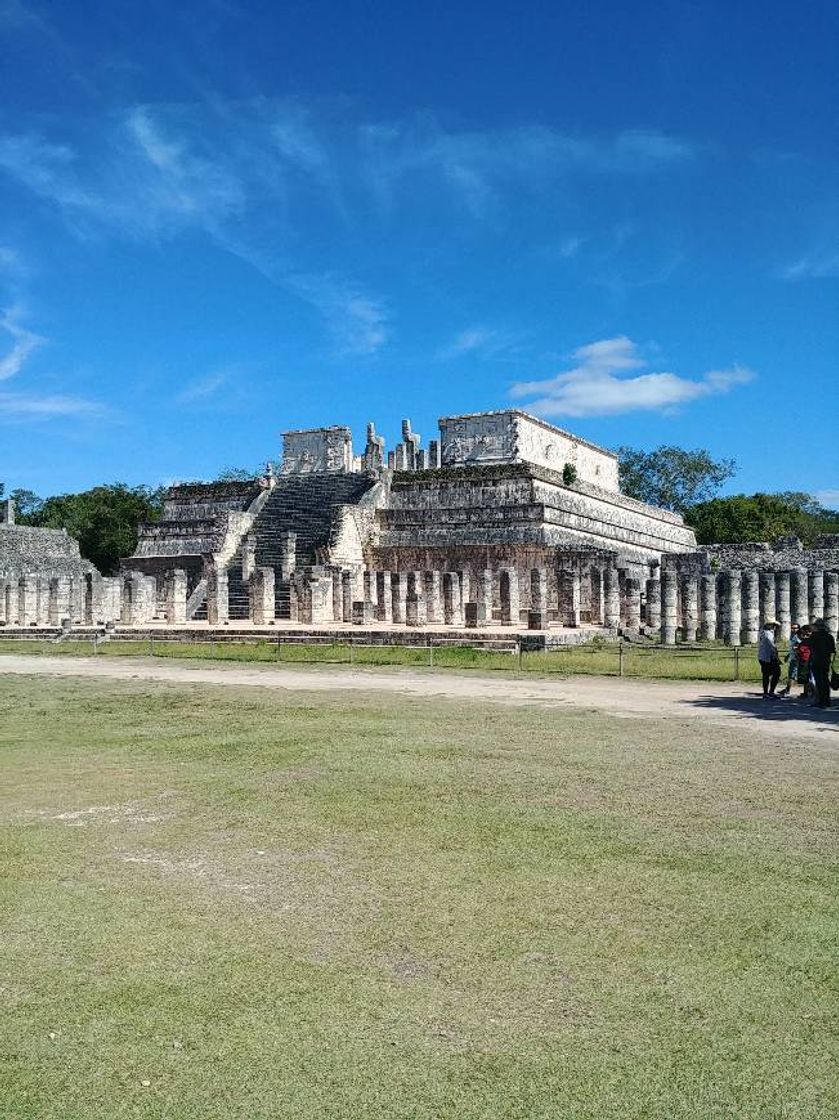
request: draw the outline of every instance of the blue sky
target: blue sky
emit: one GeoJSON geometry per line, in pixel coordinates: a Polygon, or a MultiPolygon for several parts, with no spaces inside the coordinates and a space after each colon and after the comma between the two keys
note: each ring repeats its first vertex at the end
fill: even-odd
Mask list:
{"type": "Polygon", "coordinates": [[[498,2],[162,2],[0,0],[0,479],[45,495],[117,479],[132,483],[199,477],[278,456],[282,429],[347,422],[360,445],[369,418],[393,445],[403,415],[427,438],[435,434],[437,416],[517,405],[603,444],[703,446],[740,464],[729,490],[807,489],[839,505],[839,128],[839,6],[831,2],[502,3],[498,2]]]}

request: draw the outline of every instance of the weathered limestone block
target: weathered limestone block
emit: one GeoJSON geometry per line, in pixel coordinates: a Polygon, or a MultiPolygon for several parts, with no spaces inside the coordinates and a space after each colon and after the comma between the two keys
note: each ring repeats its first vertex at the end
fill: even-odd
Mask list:
{"type": "Polygon", "coordinates": [[[559,597],[559,617],[562,627],[576,628],[580,626],[581,584],[579,571],[574,570],[561,570],[558,577],[559,597]]]}
{"type": "Polygon", "coordinates": [[[791,611],[790,577],[789,572],[779,572],[775,572],[776,598],[776,616],[781,628],[781,635],[785,640],[789,638],[791,632],[790,625],[792,620],[791,611]]]}
{"type": "Polygon", "coordinates": [[[626,631],[631,634],[639,634],[641,627],[641,583],[639,579],[632,577],[627,577],[624,582],[625,626],[626,631]]]}
{"type": "Polygon", "coordinates": [[[664,569],[661,576],[661,639],[663,644],[675,646],[678,620],[677,616],[678,580],[676,571],[664,569]]]}
{"type": "Polygon", "coordinates": [[[427,619],[426,610],[424,579],[424,573],[421,571],[415,571],[408,574],[408,597],[412,598],[416,600],[416,612],[417,622],[408,624],[424,625],[427,619]]]}
{"type": "Polygon", "coordinates": [[[486,625],[485,604],[480,600],[475,602],[467,602],[464,606],[465,627],[469,628],[476,628],[486,625]]]}
{"type": "Polygon", "coordinates": [[[684,642],[695,642],[697,637],[699,622],[698,581],[696,575],[686,575],[682,580],[681,588],[683,617],[682,622],[683,638],[684,642]]]}
{"type": "Polygon", "coordinates": [[[705,573],[700,578],[699,625],[699,637],[701,641],[715,641],[717,634],[717,580],[715,575],[705,573]]]}
{"type": "Polygon", "coordinates": [[[39,574],[37,578],[38,582],[37,601],[37,626],[45,626],[49,625],[50,610],[50,577],[45,574],[39,574]]]}
{"type": "Polygon", "coordinates": [[[809,611],[811,619],[823,617],[824,613],[824,572],[821,570],[813,570],[809,572],[809,611]]]}
{"type": "Polygon", "coordinates": [[[347,623],[352,622],[352,603],[354,599],[351,572],[345,571],[341,573],[341,597],[340,620],[347,623]]]}
{"type": "Polygon", "coordinates": [[[207,609],[208,621],[211,626],[225,625],[229,620],[229,597],[228,574],[227,570],[212,567],[208,575],[207,588],[207,609]]]}
{"type": "Polygon", "coordinates": [[[0,625],[6,625],[10,622],[9,615],[11,604],[11,597],[9,594],[9,581],[4,577],[0,576],[0,625]]]}
{"type": "Polygon", "coordinates": [[[742,613],[741,618],[742,638],[743,644],[756,644],[759,636],[759,582],[757,570],[749,570],[742,573],[742,613]]]}
{"type": "Polygon", "coordinates": [[[69,618],[70,596],[70,585],[68,576],[56,576],[49,580],[49,625],[60,626],[63,620],[69,618]]]}
{"type": "Polygon", "coordinates": [[[484,569],[481,573],[479,583],[477,602],[483,609],[484,620],[488,624],[492,622],[493,618],[493,573],[491,569],[484,569]]]}
{"type": "MultiPolygon", "coordinates": [[[[604,593],[604,625],[610,629],[617,631],[620,625],[620,587],[618,569],[610,565],[605,568],[603,573],[604,593]]],[[[560,618],[561,614],[561,601],[560,603],[560,618]]]]}
{"type": "MultiPolygon", "coordinates": [[[[123,579],[119,576],[107,577],[100,577],[95,575],[91,577],[91,601],[92,621],[97,624],[110,622],[115,623],[119,621],[121,615],[123,579]]],[[[85,587],[85,603],[87,603],[87,588],[85,587]]]]}
{"type": "Polygon", "coordinates": [[[824,618],[828,629],[835,638],[839,630],[839,572],[829,570],[825,575],[824,618]]]}
{"type": "Polygon", "coordinates": [[[458,592],[456,590],[457,574],[453,572],[443,572],[442,578],[443,620],[445,625],[455,625],[456,613],[456,600],[458,592]]]}
{"type": "Polygon", "coordinates": [[[646,628],[648,633],[660,632],[661,626],[661,580],[656,577],[651,577],[646,580],[646,628]]]}
{"type": "Polygon", "coordinates": [[[776,598],[776,586],[775,573],[771,571],[760,571],[758,577],[759,583],[760,617],[761,625],[767,621],[777,621],[776,598]]]}
{"type": "Polygon", "coordinates": [[[530,570],[530,609],[537,611],[546,611],[548,604],[548,577],[547,570],[543,568],[538,568],[530,570]]]}
{"type": "Polygon", "coordinates": [[[300,620],[314,624],[324,624],[335,620],[332,597],[332,579],[327,575],[317,575],[313,574],[304,581],[307,618],[300,620]]]}
{"type": "Polygon", "coordinates": [[[374,620],[377,616],[378,612],[378,572],[365,570],[363,574],[363,601],[372,605],[374,620]]]}
{"type": "Polygon", "coordinates": [[[171,569],[166,573],[165,586],[165,617],[168,624],[179,625],[186,623],[187,587],[187,572],[182,569],[171,569]]]}
{"type": "Polygon", "coordinates": [[[808,573],[806,568],[795,568],[790,573],[790,606],[792,621],[802,625],[810,621],[809,613],[808,588],[808,573]]]}
{"type": "Polygon", "coordinates": [[[729,569],[722,574],[721,585],[721,621],[723,642],[729,646],[737,646],[741,645],[742,615],[741,599],[742,593],[742,572],[738,569],[729,569]]]}
{"type": "Polygon", "coordinates": [[[393,584],[393,622],[397,624],[404,624],[406,620],[405,613],[405,607],[408,591],[408,574],[405,572],[397,572],[395,576],[393,584]]]}
{"type": "Polygon", "coordinates": [[[376,620],[375,607],[371,602],[363,600],[355,600],[352,605],[352,621],[354,625],[365,626],[373,624],[376,620]]]}
{"type": "Polygon", "coordinates": [[[253,569],[249,583],[250,614],[253,624],[263,626],[273,623],[276,611],[275,574],[274,567],[264,566],[253,569]]]}
{"type": "Polygon", "coordinates": [[[290,531],[286,531],[281,540],[281,577],[283,581],[289,581],[296,571],[296,563],[297,533],[290,531]]]}
{"type": "Polygon", "coordinates": [[[248,533],[245,537],[242,543],[242,580],[247,583],[250,579],[253,572],[256,566],[256,538],[254,533],[248,533]]]}

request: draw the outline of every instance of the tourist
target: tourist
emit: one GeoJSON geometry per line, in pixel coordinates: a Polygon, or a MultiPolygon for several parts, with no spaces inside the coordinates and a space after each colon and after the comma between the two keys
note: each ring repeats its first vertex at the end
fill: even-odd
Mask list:
{"type": "Polygon", "coordinates": [[[809,638],[810,654],[810,667],[815,688],[815,704],[820,708],[825,709],[830,707],[830,673],[836,650],[835,640],[822,618],[818,618],[813,622],[812,633],[809,638]]]}
{"type": "Polygon", "coordinates": [[[811,651],[810,642],[811,628],[809,624],[804,624],[799,631],[799,641],[796,652],[797,663],[796,672],[796,679],[803,689],[798,699],[803,699],[811,694],[811,674],[810,663],[811,651]]]}
{"type": "Polygon", "coordinates": [[[781,671],[776,641],[778,625],[775,621],[767,620],[763,625],[758,644],[758,659],[761,667],[763,691],[763,699],[765,700],[775,697],[775,690],[781,675],[781,671]]]}
{"type": "Polygon", "coordinates": [[[792,683],[797,680],[798,662],[797,652],[801,639],[799,623],[792,622],[790,629],[790,635],[786,660],[788,664],[787,671],[787,684],[782,694],[789,696],[792,692],[792,683]]]}

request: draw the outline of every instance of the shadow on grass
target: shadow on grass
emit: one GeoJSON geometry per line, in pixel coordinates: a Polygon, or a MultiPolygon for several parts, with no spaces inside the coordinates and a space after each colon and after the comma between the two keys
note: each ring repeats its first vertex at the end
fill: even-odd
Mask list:
{"type": "Polygon", "coordinates": [[[720,710],[750,718],[758,718],[777,723],[803,723],[820,726],[824,730],[839,731],[839,698],[834,697],[830,709],[819,709],[808,699],[780,697],[764,701],[761,691],[754,691],[742,696],[705,696],[685,701],[693,707],[720,710]]]}

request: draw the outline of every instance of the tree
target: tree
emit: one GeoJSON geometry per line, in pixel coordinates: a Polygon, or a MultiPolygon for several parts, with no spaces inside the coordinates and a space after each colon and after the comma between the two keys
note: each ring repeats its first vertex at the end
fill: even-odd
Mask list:
{"type": "Polygon", "coordinates": [[[723,483],[735,473],[737,463],[732,459],[714,460],[708,451],[702,449],[688,450],[672,446],[663,445],[649,452],[625,446],[617,447],[621,488],[625,494],[653,505],[683,513],[690,506],[712,499],[723,483]]]}
{"type": "Polygon", "coordinates": [[[64,528],[79,542],[81,554],[88,559],[104,574],[112,574],[118,570],[120,558],[132,555],[137,543],[137,527],[140,522],[158,520],[161,514],[164,488],[155,489],[145,486],[128,487],[123,482],[95,487],[82,493],[60,495],[46,499],[37,509],[23,519],[25,523],[48,528],[64,528]]]}
{"type": "Polygon", "coordinates": [[[839,513],[823,507],[809,495],[801,492],[783,492],[774,494],[760,493],[719,498],[697,504],[687,511],[686,520],[695,530],[699,544],[726,543],[743,543],[753,541],[771,541],[780,536],[797,536],[807,545],[811,545],[816,537],[823,533],[839,533],[839,513]]]}
{"type": "Polygon", "coordinates": [[[249,481],[259,476],[263,471],[250,469],[245,467],[229,467],[222,470],[218,475],[214,481],[220,482],[241,481],[249,481]]]}
{"type": "Polygon", "coordinates": [[[18,488],[11,491],[9,497],[13,500],[15,507],[16,518],[24,523],[36,513],[43,503],[41,498],[31,490],[23,488],[18,488]]]}

